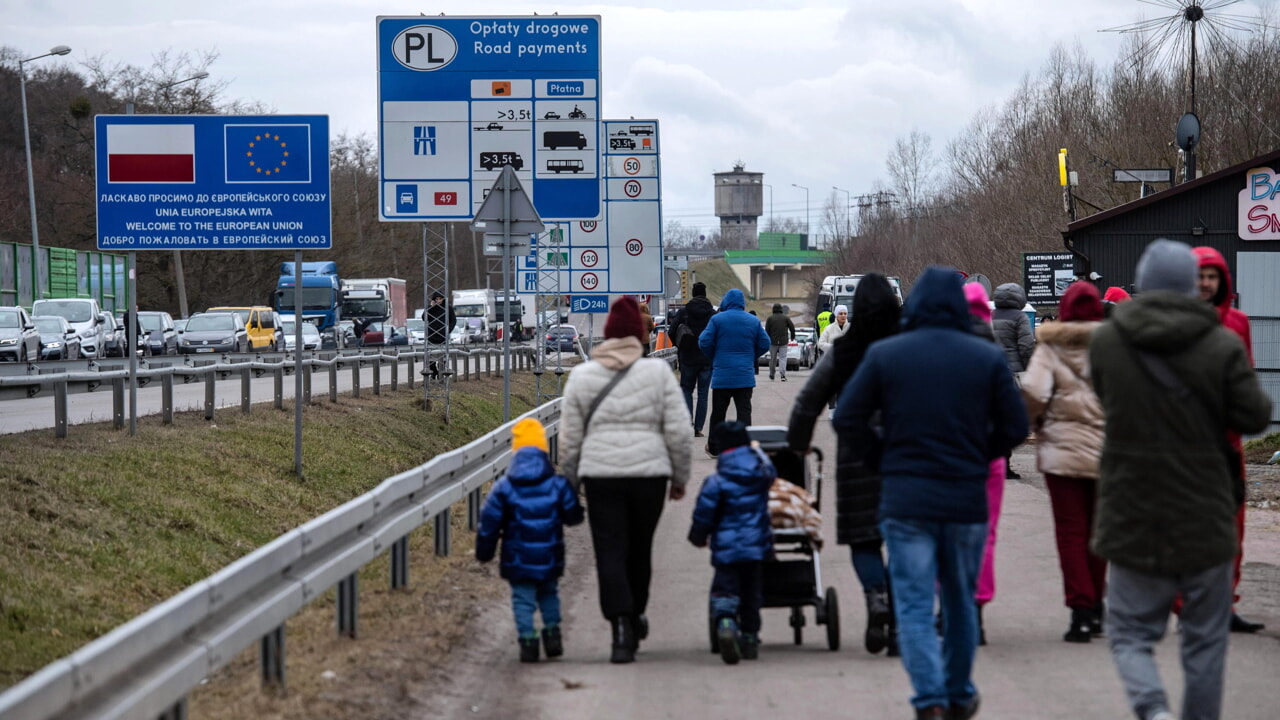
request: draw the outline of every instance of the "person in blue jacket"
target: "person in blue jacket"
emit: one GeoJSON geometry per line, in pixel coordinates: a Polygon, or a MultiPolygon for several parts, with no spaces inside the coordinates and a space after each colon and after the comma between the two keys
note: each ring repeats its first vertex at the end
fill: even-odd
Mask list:
{"type": "Polygon", "coordinates": [[[735,664],[741,659],[757,659],[761,621],[763,562],[772,552],[772,532],[768,507],[769,491],[777,473],[768,456],[750,441],[746,424],[728,421],[712,427],[711,437],[724,449],[718,460],[717,470],[704,481],[694,511],[688,538],[693,545],[704,548],[710,541],[715,572],[710,594],[710,609],[717,628],[720,654],[726,663],[735,664]]]}
{"type": "Polygon", "coordinates": [[[977,608],[973,601],[986,538],[988,506],[986,484],[990,461],[1004,456],[1027,437],[1028,421],[1024,404],[1000,347],[971,333],[969,314],[959,275],[954,269],[934,266],[919,276],[905,305],[903,332],[872,344],[840,396],[833,419],[835,429],[853,442],[857,454],[879,469],[882,479],[880,514],[882,535],[886,541],[902,659],[916,693],[912,699],[917,718],[948,718],[966,720],[978,712],[979,695],[971,676],[978,639],[977,608]],[[933,612],[935,597],[940,590],[944,637],[940,648],[933,612]]]}
{"type": "Polygon", "coordinates": [[[549,458],[545,430],[536,419],[526,418],[513,426],[512,457],[507,473],[494,484],[482,509],[475,550],[477,560],[483,563],[493,559],[501,539],[500,575],[511,585],[513,610],[517,627],[521,662],[537,662],[539,658],[539,637],[534,625],[534,612],[540,610],[543,623],[541,639],[547,658],[563,655],[563,644],[559,626],[561,619],[558,580],[563,573],[565,561],[563,527],[583,523],[584,511],[566,477],[557,474],[549,458]]]}
{"type": "MultiPolygon", "coordinates": [[[[699,337],[698,346],[712,363],[711,382],[712,400],[709,424],[712,429],[725,420],[730,401],[735,404],[736,420],[747,426],[752,424],[752,402],[757,358],[769,350],[770,340],[759,320],[745,311],[745,300],[742,291],[736,288],[728,291],[721,300],[719,312],[713,316],[699,337]]],[[[715,457],[721,450],[710,437],[705,450],[709,456],[715,457]]]]}

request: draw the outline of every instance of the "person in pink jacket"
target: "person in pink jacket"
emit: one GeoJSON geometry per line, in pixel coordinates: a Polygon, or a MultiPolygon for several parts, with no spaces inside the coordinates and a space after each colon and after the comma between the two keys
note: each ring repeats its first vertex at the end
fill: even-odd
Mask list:
{"type": "Polygon", "coordinates": [[[1106,562],[1090,551],[1104,430],[1104,412],[1093,388],[1089,359],[1090,342],[1105,313],[1096,286],[1080,280],[1069,287],[1060,304],[1059,322],[1042,326],[1036,351],[1022,379],[1022,392],[1037,439],[1037,466],[1044,475],[1051,503],[1057,545],[1064,586],[1064,603],[1071,611],[1071,622],[1063,640],[1081,644],[1101,635],[1106,562]]]}
{"type": "MultiPolygon", "coordinates": [[[[987,479],[988,527],[982,565],[978,577],[975,600],[978,607],[979,645],[986,645],[983,609],[995,596],[994,556],[998,522],[1001,509],[1007,468],[1005,458],[1001,457],[990,462],[987,479]]],[[[993,313],[985,288],[980,284],[975,282],[964,285],[965,296],[968,303],[974,334],[997,343],[991,323],[993,313]]]]}

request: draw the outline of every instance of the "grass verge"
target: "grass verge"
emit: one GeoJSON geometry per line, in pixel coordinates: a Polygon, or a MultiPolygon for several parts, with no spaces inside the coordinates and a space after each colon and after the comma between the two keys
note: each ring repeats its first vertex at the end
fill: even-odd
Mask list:
{"type": "MultiPolygon", "coordinates": [[[[376,486],[379,482],[488,432],[502,421],[502,379],[486,379],[453,385],[450,424],[445,425],[441,411],[422,412],[420,389],[317,402],[304,409],[303,479],[294,476],[293,405],[287,401],[283,412],[258,404],[249,415],[225,409],[210,423],[199,412],[178,414],[173,425],[164,426],[158,417],[141,418],[134,438],[106,423],[78,426],[69,438],[58,440],[51,429],[0,437],[0,541],[7,550],[0,558],[0,686],[9,686],[277,536],[376,486]]],[[[416,588],[452,573],[476,572],[458,558],[470,539],[464,528],[454,536],[461,541],[452,560],[431,564],[429,533],[416,532],[411,542],[416,588]]],[[[536,401],[532,376],[517,374],[512,377],[511,414],[525,413],[536,401]]],[[[366,568],[367,586],[386,594],[385,560],[366,568]]],[[[332,593],[308,608],[319,612],[332,603],[332,593]]]]}

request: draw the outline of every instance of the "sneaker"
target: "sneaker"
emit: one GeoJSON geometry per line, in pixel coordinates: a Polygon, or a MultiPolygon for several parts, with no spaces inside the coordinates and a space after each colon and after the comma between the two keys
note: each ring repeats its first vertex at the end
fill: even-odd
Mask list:
{"type": "Polygon", "coordinates": [[[972,701],[966,704],[951,704],[948,716],[946,716],[948,720],[969,720],[975,716],[978,712],[980,704],[980,697],[976,695],[972,701]]]}
{"type": "Polygon", "coordinates": [[[1231,618],[1230,625],[1230,632],[1252,634],[1264,629],[1266,624],[1248,621],[1233,611],[1231,618]]]}
{"type": "Polygon", "coordinates": [[[1163,709],[1159,709],[1154,714],[1148,715],[1147,720],[1176,720],[1175,716],[1170,711],[1163,709]]]}
{"type": "Polygon", "coordinates": [[[740,637],[740,642],[742,659],[747,660],[754,660],[758,659],[759,645],[759,639],[758,635],[750,633],[742,633],[740,637]]]}
{"type": "Polygon", "coordinates": [[[700,430],[696,429],[695,428],[694,435],[695,438],[699,438],[704,437],[704,433],[700,430]]]}
{"type": "Polygon", "coordinates": [[[770,381],[772,381],[776,378],[772,375],[770,375],[769,378],[770,381]]]}
{"type": "Polygon", "coordinates": [[[1069,629],[1063,636],[1064,641],[1072,643],[1089,643],[1092,638],[1091,626],[1092,610],[1085,608],[1072,608],[1069,629]]]}
{"type": "Polygon", "coordinates": [[[539,661],[539,650],[540,652],[539,638],[536,636],[532,637],[519,637],[519,658],[521,663],[535,663],[539,661]]]}
{"type": "Polygon", "coordinates": [[[726,664],[737,664],[741,658],[741,651],[739,643],[739,634],[736,621],[731,618],[722,618],[719,622],[717,633],[720,655],[726,664]]]}
{"type": "Polygon", "coordinates": [[[708,457],[713,459],[718,458],[718,453],[713,452],[707,444],[704,448],[705,453],[708,457]]]}
{"type": "Polygon", "coordinates": [[[1100,602],[1096,607],[1091,610],[1089,620],[1090,634],[1094,637],[1103,637],[1105,633],[1104,629],[1103,620],[1105,613],[1104,605],[1100,602]]]}
{"type": "Polygon", "coordinates": [[[787,380],[786,376],[781,376],[780,381],[782,382],[786,382],[787,380]]]}
{"type": "Polygon", "coordinates": [[[558,626],[544,627],[542,633],[542,642],[544,651],[547,658],[559,657],[563,655],[563,648],[561,632],[558,626]]]}

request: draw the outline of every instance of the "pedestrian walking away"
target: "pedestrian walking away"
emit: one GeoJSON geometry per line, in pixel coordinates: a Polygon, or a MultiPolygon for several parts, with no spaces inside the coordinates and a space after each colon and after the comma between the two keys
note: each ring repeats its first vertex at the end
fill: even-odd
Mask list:
{"type": "Polygon", "coordinates": [[[694,437],[702,437],[707,413],[712,368],[710,361],[698,346],[699,336],[716,311],[707,298],[705,284],[698,282],[692,285],[692,296],[689,302],[673,316],[671,323],[671,336],[677,348],[677,356],[680,369],[680,385],[689,411],[693,419],[694,437]]]}
{"type": "Polygon", "coordinates": [[[972,677],[978,637],[975,591],[986,536],[988,507],[986,485],[990,460],[1004,456],[1027,437],[1025,409],[1001,349],[974,335],[959,276],[955,269],[933,266],[918,278],[904,308],[904,330],[871,346],[841,395],[832,421],[838,433],[852,438],[856,454],[882,475],[880,528],[885,541],[902,660],[915,692],[910,701],[918,718],[969,718],[977,713],[981,698],[972,677]],[[943,608],[941,645],[934,617],[935,601],[943,608]]]}
{"type": "Polygon", "coordinates": [[[783,306],[779,303],[774,303],[771,315],[765,320],[765,331],[770,340],[769,357],[769,380],[773,380],[775,376],[775,369],[781,377],[781,381],[785,382],[788,357],[788,351],[789,343],[795,340],[795,327],[792,320],[783,313],[783,306]]]}
{"type": "Polygon", "coordinates": [[[769,507],[769,491],[777,473],[768,456],[750,441],[746,425],[733,421],[713,426],[710,435],[722,450],[717,462],[717,470],[704,481],[694,509],[688,539],[696,547],[711,546],[711,561],[715,570],[710,595],[710,612],[715,624],[721,657],[728,664],[736,664],[742,659],[757,660],[763,598],[763,564],[772,552],[772,533],[769,507]]]}
{"type": "MultiPolygon", "coordinates": [[[[985,628],[985,606],[994,599],[996,586],[995,575],[995,548],[1006,479],[1007,463],[1006,458],[996,458],[989,463],[986,485],[988,508],[988,521],[982,563],[978,577],[975,598],[977,613],[980,646],[987,644],[985,628]]],[[[981,283],[973,282],[964,285],[964,290],[969,309],[971,330],[974,335],[993,343],[997,343],[991,323],[992,311],[985,287],[981,283]]]]}
{"type": "Polygon", "coordinates": [[[692,430],[688,412],[672,370],[664,360],[642,357],[641,339],[646,335],[636,301],[627,295],[616,300],[605,323],[604,340],[593,348],[591,360],[574,368],[565,384],[560,439],[564,473],[573,485],[583,487],[588,503],[587,515],[594,548],[602,614],[611,625],[611,663],[630,663],[650,630],[646,613],[650,590],[653,537],[666,499],[682,499],[690,475],[692,430]]]}
{"type": "Polygon", "coordinates": [[[1105,424],[1102,408],[1092,386],[1089,358],[1089,344],[1105,313],[1095,285],[1083,280],[1070,285],[1059,306],[1059,322],[1042,325],[1030,364],[1022,378],[1021,389],[1036,438],[1037,467],[1044,475],[1052,509],[1055,537],[1063,580],[1064,602],[1071,615],[1064,641],[1082,643],[1102,634],[1106,563],[1088,549],[1094,525],[1099,465],[1105,424]]]}
{"type": "Polygon", "coordinates": [[[542,615],[541,647],[548,659],[563,655],[563,643],[560,626],[561,616],[558,582],[564,571],[563,527],[581,524],[584,510],[566,478],[556,473],[549,459],[545,430],[537,420],[527,417],[513,427],[512,456],[507,473],[495,482],[482,508],[476,542],[476,559],[483,563],[494,558],[499,541],[501,545],[500,575],[510,583],[521,662],[538,662],[540,649],[539,636],[534,624],[535,610],[542,615]]]}
{"type": "MultiPolygon", "coordinates": [[[[887,648],[892,656],[897,654],[890,587],[882,549],[883,542],[879,526],[881,477],[857,455],[853,439],[837,431],[836,504],[837,543],[849,545],[852,565],[864,593],[867,617],[863,646],[873,655],[887,648]]],[[[850,328],[819,361],[795,399],[788,423],[788,446],[802,455],[810,449],[816,424],[824,408],[839,395],[872,344],[897,332],[901,313],[900,304],[887,278],[879,273],[867,273],[855,289],[854,313],[849,320],[850,328]]]]}
{"type": "MultiPolygon", "coordinates": [[[[722,299],[719,312],[712,317],[699,337],[699,347],[712,363],[711,389],[713,397],[709,425],[713,428],[725,419],[730,401],[735,405],[736,419],[749,427],[752,423],[752,397],[755,384],[755,370],[757,358],[769,349],[770,341],[764,329],[756,318],[744,310],[746,300],[741,290],[735,288],[729,290],[722,299]]],[[[719,449],[710,438],[704,450],[711,456],[717,456],[719,449]]]]}
{"type": "Polygon", "coordinates": [[[1090,346],[1091,377],[1106,420],[1100,465],[1094,552],[1109,562],[1105,626],[1114,662],[1134,713],[1145,720],[1168,717],[1169,703],[1154,660],[1154,646],[1164,635],[1175,596],[1183,597],[1179,635],[1184,681],[1181,720],[1215,720],[1221,717],[1224,674],[1231,614],[1231,568],[1238,551],[1235,518],[1243,498],[1239,463],[1226,440],[1227,430],[1250,434],[1267,428],[1272,409],[1238,337],[1223,326],[1214,308],[1197,298],[1197,259],[1187,244],[1156,239],[1143,252],[1134,275],[1138,296],[1115,309],[1111,320],[1095,329],[1090,346]]]}
{"type": "MultiPolygon", "coordinates": [[[[1223,325],[1240,337],[1252,366],[1253,362],[1250,321],[1247,315],[1232,305],[1235,298],[1230,271],[1223,256],[1214,248],[1202,246],[1193,248],[1199,262],[1198,287],[1200,299],[1213,305],[1223,325]]],[[[1233,563],[1233,609],[1230,628],[1232,632],[1253,633],[1266,628],[1263,623],[1248,621],[1235,612],[1235,604],[1239,602],[1238,588],[1241,577],[1244,541],[1246,507],[1242,503],[1236,515],[1236,527],[1240,550],[1233,563]]],[[[1228,440],[1243,463],[1242,439],[1239,433],[1228,431],[1228,440]]],[[[1239,476],[1243,483],[1244,473],[1242,464],[1239,476]]]]}
{"type": "MultiPolygon", "coordinates": [[[[1016,375],[1024,371],[1031,358],[1035,343],[1034,333],[1029,319],[1024,311],[1026,304],[1026,295],[1022,287],[1016,283],[1006,283],[996,287],[993,296],[994,308],[992,320],[993,330],[997,340],[1004,349],[1010,371],[1016,375]]],[[[1022,479],[1012,466],[1011,456],[1006,456],[1006,476],[1010,479],[1022,479]]]]}

